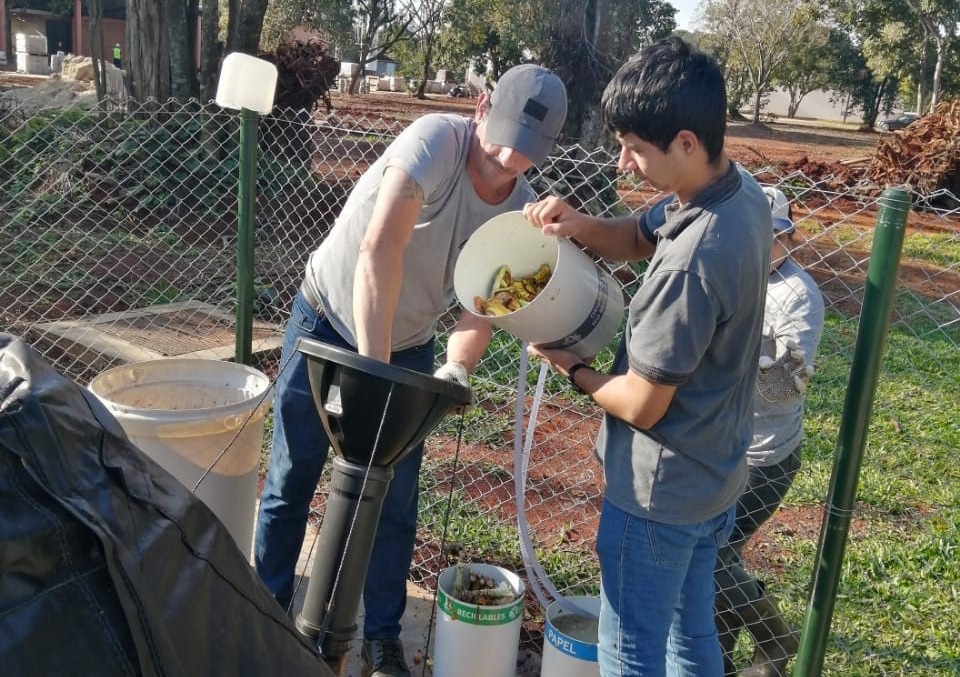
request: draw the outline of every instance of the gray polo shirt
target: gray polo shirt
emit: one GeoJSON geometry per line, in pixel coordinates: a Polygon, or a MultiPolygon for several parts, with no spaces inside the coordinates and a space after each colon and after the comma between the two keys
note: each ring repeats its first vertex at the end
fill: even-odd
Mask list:
{"type": "Polygon", "coordinates": [[[345,340],[356,346],[353,300],[354,276],[361,242],[369,224],[384,171],[388,167],[399,167],[418,183],[424,193],[424,203],[411,239],[404,253],[404,276],[397,310],[392,327],[393,351],[421,345],[433,337],[438,319],[455,299],[453,273],[459,251],[476,229],[491,218],[504,212],[522,209],[524,204],[536,198],[525,177],[519,177],[511,194],[498,205],[487,204],[477,195],[468,174],[466,163],[475,129],[474,120],[451,114],[428,114],[408,126],[358,181],[329,235],[310,256],[304,282],[321,302],[325,314],[332,325],[345,340]]]}
{"type": "Polygon", "coordinates": [[[745,451],[751,439],[752,407],[772,238],[770,204],[753,177],[731,164],[730,170],[682,208],[670,197],[640,216],[639,229],[657,247],[640,287],[630,304],[624,343],[615,360],[613,373],[625,373],[628,367],[652,382],[678,386],[664,417],[648,431],[639,430],[608,414],[604,418],[596,448],[603,462],[607,499],[624,511],[655,521],[677,524],[700,522],[714,517],[733,505],[746,484],[745,451]]]}

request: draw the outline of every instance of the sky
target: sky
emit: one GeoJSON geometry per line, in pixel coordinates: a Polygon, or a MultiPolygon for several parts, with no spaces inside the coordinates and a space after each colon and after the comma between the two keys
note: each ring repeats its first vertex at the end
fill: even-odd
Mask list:
{"type": "Polygon", "coordinates": [[[679,29],[691,30],[694,15],[701,0],[669,0],[669,3],[675,7],[678,11],[675,18],[679,29]]]}

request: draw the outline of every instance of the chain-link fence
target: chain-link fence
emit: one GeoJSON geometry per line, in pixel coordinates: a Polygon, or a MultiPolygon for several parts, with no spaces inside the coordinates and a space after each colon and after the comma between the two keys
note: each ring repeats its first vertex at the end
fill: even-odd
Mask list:
{"type": "MultiPolygon", "coordinates": [[[[63,372],[84,383],[110,364],[154,357],[191,355],[233,357],[238,117],[210,106],[171,103],[140,110],[100,113],[74,109],[0,113],[0,328],[25,338],[63,372]]],[[[960,333],[960,201],[948,192],[913,196],[897,295],[845,574],[846,590],[838,601],[827,674],[956,674],[960,666],[954,642],[960,582],[955,574],[942,575],[960,543],[960,477],[951,457],[960,444],[958,389],[960,333]]],[[[803,617],[863,294],[879,194],[875,186],[837,187],[829,176],[812,177],[767,166],[752,168],[761,183],[778,186],[791,198],[800,239],[793,255],[816,280],[827,304],[827,322],[809,392],[804,465],[784,507],[744,554],[748,569],[761,576],[795,627],[803,617]]],[[[258,366],[275,378],[280,332],[309,253],[322,241],[356,179],[405,124],[333,114],[318,120],[293,113],[267,118],[260,125],[256,238],[255,337],[258,366]]],[[[465,416],[462,436],[452,416],[429,438],[422,476],[421,519],[412,580],[432,589],[439,571],[456,560],[491,561],[523,573],[514,485],[517,398],[522,353],[516,340],[500,331],[472,380],[478,402],[465,416]]],[[[535,554],[560,592],[597,594],[598,570],[593,549],[602,494],[602,474],[591,453],[600,418],[596,407],[549,374],[530,450],[524,498],[535,554]]],[[[537,190],[559,194],[598,215],[643,208],[658,194],[648,186],[616,173],[616,158],[605,150],[559,149],[545,168],[530,172],[537,190]]],[[[609,267],[628,297],[640,282],[641,268],[629,264],[609,267]]],[[[542,611],[531,596],[525,640],[535,644],[542,611]]],[[[529,413],[537,374],[533,367],[523,376],[529,413]]],[[[610,366],[610,349],[599,354],[597,368],[610,366]]],[[[746,662],[750,647],[740,643],[737,658],[746,662]]],[[[450,313],[441,321],[446,334],[454,320],[450,313]]]]}

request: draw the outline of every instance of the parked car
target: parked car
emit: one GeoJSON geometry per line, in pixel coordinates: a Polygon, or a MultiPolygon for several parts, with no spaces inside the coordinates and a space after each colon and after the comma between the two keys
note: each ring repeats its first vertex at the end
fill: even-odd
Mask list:
{"type": "Polygon", "coordinates": [[[918,119],[917,113],[913,112],[905,112],[898,116],[881,120],[877,125],[878,129],[885,132],[893,131],[905,128],[918,119]]]}

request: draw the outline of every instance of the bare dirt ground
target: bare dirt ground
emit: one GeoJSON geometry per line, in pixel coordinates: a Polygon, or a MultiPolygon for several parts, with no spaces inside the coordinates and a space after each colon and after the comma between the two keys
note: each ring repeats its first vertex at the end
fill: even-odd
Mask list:
{"type": "MultiPolygon", "coordinates": [[[[750,165],[761,163],[792,165],[804,162],[843,166],[840,162],[871,156],[879,135],[875,133],[815,126],[808,124],[790,124],[781,122],[757,126],[741,122],[728,122],[726,149],[733,160],[750,165]]],[[[333,94],[332,101],[335,112],[340,115],[365,115],[378,114],[388,119],[409,120],[424,113],[437,111],[456,112],[469,115],[475,110],[476,99],[458,99],[447,96],[429,95],[425,101],[406,94],[374,92],[362,95],[333,94]]]]}

